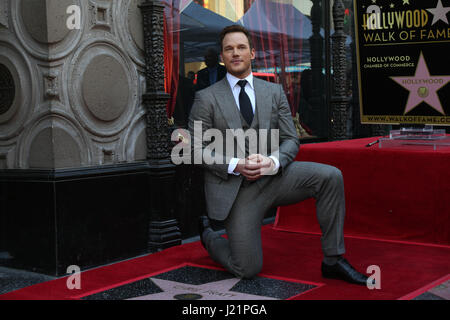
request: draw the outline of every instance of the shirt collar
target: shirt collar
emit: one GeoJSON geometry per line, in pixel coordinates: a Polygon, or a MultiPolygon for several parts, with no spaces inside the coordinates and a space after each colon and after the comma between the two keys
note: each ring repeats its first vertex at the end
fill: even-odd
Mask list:
{"type": "Polygon", "coordinates": [[[238,81],[243,80],[247,80],[248,83],[252,89],[254,89],[253,82],[253,74],[251,73],[245,78],[244,79],[240,79],[234,76],[227,72],[226,76],[231,88],[233,89],[237,84],[238,81]]]}

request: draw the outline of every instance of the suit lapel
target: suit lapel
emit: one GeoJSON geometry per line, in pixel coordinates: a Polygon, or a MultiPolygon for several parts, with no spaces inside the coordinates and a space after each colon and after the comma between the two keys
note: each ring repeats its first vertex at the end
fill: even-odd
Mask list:
{"type": "Polygon", "coordinates": [[[272,99],[269,90],[265,84],[265,82],[255,77],[254,78],[253,84],[254,83],[256,106],[256,111],[258,115],[259,127],[261,129],[269,129],[272,106],[272,99]]]}
{"type": "Polygon", "coordinates": [[[224,78],[217,83],[216,99],[218,106],[222,113],[230,129],[235,129],[242,128],[242,124],[241,122],[239,110],[237,106],[229,84],[226,78],[224,78]]]}
{"type": "MultiPolygon", "coordinates": [[[[223,115],[228,125],[229,129],[242,129],[242,123],[240,113],[229,84],[226,77],[217,83],[218,89],[216,93],[216,98],[217,104],[223,115]]],[[[243,154],[245,154],[245,143],[241,139],[237,139],[237,145],[243,154]]]]}

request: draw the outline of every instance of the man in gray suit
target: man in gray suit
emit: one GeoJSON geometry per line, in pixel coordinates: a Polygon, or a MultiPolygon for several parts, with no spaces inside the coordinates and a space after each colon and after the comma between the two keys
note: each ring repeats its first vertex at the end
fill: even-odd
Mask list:
{"type": "MultiPolygon", "coordinates": [[[[226,77],[212,86],[197,92],[189,122],[191,136],[195,135],[194,128],[200,124],[203,131],[214,129],[221,132],[225,138],[230,129],[259,132],[266,130],[270,133],[276,131],[279,138],[279,145],[266,148],[269,152],[253,153],[249,140],[242,144],[237,143],[237,148],[244,149],[245,157],[238,157],[235,150],[227,150],[222,154],[213,154],[214,158],[222,160],[211,164],[204,164],[206,206],[209,218],[224,221],[228,239],[221,237],[211,228],[207,217],[200,217],[200,233],[202,244],[214,260],[224,266],[228,271],[241,278],[252,278],[262,270],[263,259],[260,230],[265,213],[271,208],[295,203],[311,197],[316,198],[317,217],[323,234],[321,240],[324,257],[322,264],[322,273],[324,277],[340,279],[365,286],[367,277],[354,269],[342,256],[345,252],[343,230],[345,211],[345,203],[342,173],[336,167],[315,163],[293,161],[299,149],[299,141],[286,97],[281,86],[252,77],[251,61],[256,56],[248,31],[241,26],[235,25],[225,28],[220,34],[222,60],[227,70],[226,77]]],[[[194,143],[194,153],[204,151],[206,146],[205,141],[199,145],[194,143]]]]}

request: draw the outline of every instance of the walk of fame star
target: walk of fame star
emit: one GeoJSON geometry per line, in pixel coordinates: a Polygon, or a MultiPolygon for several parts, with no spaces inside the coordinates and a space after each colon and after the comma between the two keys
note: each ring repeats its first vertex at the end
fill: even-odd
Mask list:
{"type": "Polygon", "coordinates": [[[235,277],[226,271],[210,269],[187,265],[184,265],[151,277],[144,278],[81,297],[79,298],[86,300],[189,300],[285,300],[321,286],[322,284],[305,283],[297,281],[280,280],[267,277],[256,277],[250,280],[243,280],[235,277]]]}
{"type": "Polygon", "coordinates": [[[179,282],[153,278],[150,279],[163,290],[163,292],[150,294],[129,299],[130,300],[171,300],[182,295],[195,295],[198,299],[205,300],[278,300],[270,297],[230,291],[241,279],[235,278],[212,282],[200,285],[184,284],[179,282]]]}
{"type": "Polygon", "coordinates": [[[433,25],[439,21],[441,20],[446,23],[449,24],[447,17],[447,13],[450,11],[450,7],[443,7],[441,0],[439,0],[437,5],[436,8],[425,9],[428,11],[433,14],[433,18],[432,25],[433,25]]]}
{"type": "Polygon", "coordinates": [[[424,102],[439,112],[445,115],[441,102],[437,93],[438,90],[446,85],[450,80],[450,76],[444,75],[430,75],[423,53],[421,53],[414,76],[409,76],[389,77],[394,81],[406,89],[410,91],[410,92],[404,113],[404,115],[416,107],[422,102],[424,102]]]}

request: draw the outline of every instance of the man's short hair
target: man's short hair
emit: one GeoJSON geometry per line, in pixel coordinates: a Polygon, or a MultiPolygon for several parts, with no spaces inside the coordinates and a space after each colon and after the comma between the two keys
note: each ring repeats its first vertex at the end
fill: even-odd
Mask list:
{"type": "Polygon", "coordinates": [[[236,32],[241,32],[245,34],[248,40],[250,48],[250,50],[253,49],[253,46],[250,34],[248,30],[244,27],[240,25],[231,25],[226,27],[221,31],[220,36],[220,41],[221,51],[223,51],[222,42],[223,44],[223,39],[225,38],[226,34],[236,32]]]}

